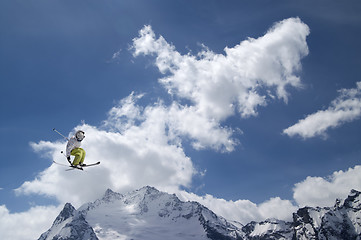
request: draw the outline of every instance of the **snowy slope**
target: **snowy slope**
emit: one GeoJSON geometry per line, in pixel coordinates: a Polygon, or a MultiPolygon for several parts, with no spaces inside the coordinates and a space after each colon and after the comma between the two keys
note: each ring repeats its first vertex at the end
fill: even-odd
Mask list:
{"type": "Polygon", "coordinates": [[[256,222],[252,222],[243,227],[242,229],[246,234],[248,237],[247,239],[251,240],[256,239],[281,239],[283,240],[288,239],[292,239],[293,235],[293,231],[292,224],[287,222],[275,219],[269,219],[258,223],[256,222]]]}
{"type": "Polygon", "coordinates": [[[266,240],[321,239],[361,239],[361,192],[353,190],[345,200],[337,200],[334,207],[322,208],[303,207],[293,214],[293,222],[287,222],[274,219],[270,219],[260,222],[252,222],[244,226],[238,223],[232,223],[217,215],[197,202],[182,202],[175,195],[168,194],[148,186],[124,195],[112,191],[108,189],[102,198],[91,203],[85,204],[77,210],[68,202],[48,231],[42,234],[39,240],[63,240],[67,239],[88,240],[111,240],[115,239],[126,240],[150,240],[157,239],[188,240],[203,240],[207,239],[220,240],[232,240],[236,239],[253,240],[266,240]]]}

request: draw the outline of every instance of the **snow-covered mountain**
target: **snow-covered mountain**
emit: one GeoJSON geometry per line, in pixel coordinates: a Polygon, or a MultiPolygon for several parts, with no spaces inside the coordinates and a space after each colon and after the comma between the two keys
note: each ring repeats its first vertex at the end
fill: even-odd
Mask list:
{"type": "Polygon", "coordinates": [[[299,209],[293,216],[293,222],[287,222],[274,219],[269,219],[262,222],[253,222],[243,225],[229,221],[217,215],[207,208],[196,202],[182,202],[175,195],[168,194],[148,186],[123,195],[108,189],[102,198],[84,205],[77,210],[69,203],[65,204],[64,208],[54,222],[51,228],[40,236],[39,240],[73,240],[108,240],[112,239],[143,240],[164,239],[181,240],[200,240],[204,239],[223,240],[307,239],[361,239],[361,209],[360,192],[352,190],[350,195],[344,200],[337,200],[334,207],[326,208],[315,208],[307,207],[299,209]]]}
{"type": "Polygon", "coordinates": [[[176,196],[161,192],[154,188],[150,187],[145,187],[129,193],[125,195],[118,194],[108,189],[103,197],[95,202],[86,204],[76,210],[71,204],[67,203],[48,231],[41,235],[40,240],[46,240],[50,239],[54,240],[67,239],[88,240],[129,239],[171,239],[178,240],[227,239],[243,239],[243,232],[223,218],[218,216],[208,209],[197,202],[182,202],[176,196]]]}

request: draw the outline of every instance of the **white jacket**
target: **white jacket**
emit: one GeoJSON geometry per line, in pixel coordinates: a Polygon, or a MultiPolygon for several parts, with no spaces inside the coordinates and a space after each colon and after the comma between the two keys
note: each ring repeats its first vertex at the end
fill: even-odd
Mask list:
{"type": "Polygon", "coordinates": [[[81,142],[76,139],[74,135],[72,138],[70,138],[67,144],[66,149],[66,156],[69,157],[70,157],[70,154],[73,149],[78,148],[81,146],[81,142]]]}

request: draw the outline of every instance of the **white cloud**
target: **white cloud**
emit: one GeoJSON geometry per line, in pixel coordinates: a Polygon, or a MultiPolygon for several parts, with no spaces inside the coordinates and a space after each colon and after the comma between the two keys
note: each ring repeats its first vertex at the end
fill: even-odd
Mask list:
{"type": "MultiPolygon", "coordinates": [[[[155,107],[147,107],[144,111],[150,113],[154,111],[158,112],[165,121],[165,125],[169,128],[169,136],[188,136],[193,142],[193,147],[200,149],[209,147],[214,149],[228,152],[233,151],[238,141],[232,138],[233,130],[221,125],[222,121],[233,115],[237,110],[242,117],[248,117],[258,115],[257,107],[267,105],[267,98],[273,99],[275,95],[287,102],[288,94],[285,88],[288,86],[297,87],[301,85],[300,80],[295,74],[301,67],[300,60],[308,54],[306,38],[309,33],[309,28],[297,18],[290,18],[276,24],[263,36],[256,39],[249,38],[232,48],[224,48],[225,54],[216,54],[205,47],[198,55],[182,55],[161,36],[157,39],[150,25],[140,30],[138,38],[133,39],[133,56],[144,55],[156,55],[155,64],[161,73],[167,76],[159,80],[169,93],[191,101],[191,106],[184,106],[175,101],[169,107],[159,104],[155,107]],[[164,112],[160,113],[163,107],[164,112]]],[[[125,110],[116,107],[118,113],[125,110]]],[[[139,114],[138,107],[134,113],[139,114]]]]}
{"type": "Polygon", "coordinates": [[[120,49],[114,53],[113,54],[110,60],[107,61],[107,63],[111,63],[115,62],[116,63],[120,60],[120,56],[122,51],[122,49],[120,49]]]}
{"type": "Polygon", "coordinates": [[[198,109],[192,106],[183,106],[174,101],[171,105],[166,106],[161,102],[144,107],[135,104],[144,95],[134,95],[133,92],[130,96],[120,101],[119,105],[114,107],[110,110],[108,119],[103,123],[106,127],[122,133],[138,127],[144,128],[144,131],[149,130],[148,134],[154,137],[161,136],[164,142],[168,142],[179,145],[182,138],[186,137],[192,141],[193,147],[197,149],[210,148],[228,152],[233,151],[234,147],[238,142],[231,137],[233,133],[233,130],[221,126],[218,122],[203,116],[198,109]],[[155,128],[159,131],[154,132],[155,128]]]}
{"type": "Polygon", "coordinates": [[[40,206],[36,206],[25,212],[19,213],[10,213],[5,205],[0,205],[0,239],[14,239],[12,240],[38,239],[41,233],[46,231],[51,225],[53,220],[54,220],[61,210],[61,208],[52,206],[48,207],[40,206]]]}
{"type": "MultiPolygon", "coordinates": [[[[39,174],[34,180],[25,182],[15,191],[19,194],[39,194],[55,197],[61,203],[70,202],[77,206],[85,202],[91,201],[102,195],[107,188],[111,188],[116,191],[124,192],[147,185],[151,185],[161,189],[176,189],[181,185],[188,186],[191,182],[192,176],[196,173],[191,162],[190,158],[185,155],[182,148],[168,143],[167,139],[164,135],[164,127],[153,118],[139,126],[133,126],[122,133],[104,131],[85,124],[76,128],[84,130],[87,135],[82,146],[86,151],[86,163],[101,161],[101,165],[91,168],[87,168],[87,172],[70,171],[66,172],[64,168],[54,164],[39,174]]],[[[59,152],[65,147],[65,143],[41,142],[36,144],[32,144],[33,148],[39,151],[47,152],[55,161],[66,163],[65,158],[59,152]]]]}
{"type": "Polygon", "coordinates": [[[292,213],[296,211],[297,207],[292,204],[290,200],[283,200],[278,197],[273,198],[258,205],[248,200],[239,200],[235,201],[218,198],[208,194],[204,196],[199,196],[195,194],[182,191],[178,191],[177,195],[181,200],[186,201],[196,201],[207,207],[216,213],[226,218],[226,219],[236,221],[245,224],[249,223],[251,221],[262,221],[268,218],[276,218],[282,220],[288,221],[292,220],[292,213]]]}
{"type": "Polygon", "coordinates": [[[293,204],[290,200],[284,200],[279,197],[274,197],[264,202],[259,205],[259,211],[262,217],[261,221],[262,220],[269,218],[275,218],[281,220],[292,221],[292,213],[296,212],[298,207],[293,204]]]}
{"type": "Polygon", "coordinates": [[[189,106],[184,107],[174,102],[167,110],[168,117],[168,121],[169,130],[172,136],[185,136],[192,140],[193,147],[196,149],[201,149],[209,147],[214,149],[219,150],[230,152],[234,150],[234,147],[237,143],[237,141],[231,138],[233,131],[225,127],[220,126],[218,122],[211,119],[205,118],[196,108],[192,106],[188,107],[189,106]]]}
{"type": "Polygon", "coordinates": [[[112,55],[112,60],[118,59],[120,54],[122,50],[120,49],[112,55]]]}
{"type": "Polygon", "coordinates": [[[133,40],[134,56],[143,55],[156,55],[155,64],[161,73],[166,75],[160,82],[170,93],[192,101],[200,114],[216,121],[221,121],[238,111],[242,117],[247,117],[257,115],[257,107],[267,105],[267,97],[271,98],[275,95],[285,101],[288,99],[287,86],[297,87],[301,86],[300,79],[295,74],[301,67],[300,60],[308,54],[306,38],[309,33],[309,28],[297,18],[290,18],[276,24],[263,36],[256,39],[250,38],[231,48],[225,47],[225,55],[215,53],[206,48],[196,56],[190,54],[182,55],[161,36],[157,39],[150,26],[145,26],[139,33],[139,37],[133,40]]]}
{"type": "Polygon", "coordinates": [[[311,138],[317,136],[326,136],[326,131],[331,128],[335,128],[340,126],[348,122],[350,122],[360,118],[361,114],[361,82],[357,82],[357,87],[352,89],[340,89],[340,96],[335,99],[331,104],[329,108],[325,110],[321,110],[315,113],[309,115],[294,125],[284,130],[283,132],[291,137],[298,135],[304,138],[311,138]]]}
{"type": "Polygon", "coordinates": [[[303,181],[299,183],[295,184],[293,197],[299,206],[332,206],[335,204],[335,200],[338,198],[344,199],[349,193],[351,189],[361,190],[361,166],[356,166],[353,168],[351,168],[346,171],[336,171],[330,176],[326,178],[318,177],[308,177],[303,181]]]}
{"type": "Polygon", "coordinates": [[[122,133],[138,123],[138,121],[144,120],[141,114],[143,110],[142,106],[136,105],[137,100],[141,99],[145,94],[140,94],[136,95],[133,91],[129,96],[121,100],[118,105],[113,107],[108,113],[108,119],[104,121],[104,126],[112,130],[121,132],[122,133]]]}

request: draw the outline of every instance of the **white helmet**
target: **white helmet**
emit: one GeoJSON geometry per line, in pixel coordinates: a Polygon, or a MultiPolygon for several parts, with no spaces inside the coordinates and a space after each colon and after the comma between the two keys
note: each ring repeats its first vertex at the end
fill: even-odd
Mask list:
{"type": "Polygon", "coordinates": [[[85,137],[85,132],[81,130],[78,130],[75,134],[75,136],[77,140],[78,141],[82,141],[85,137]]]}

